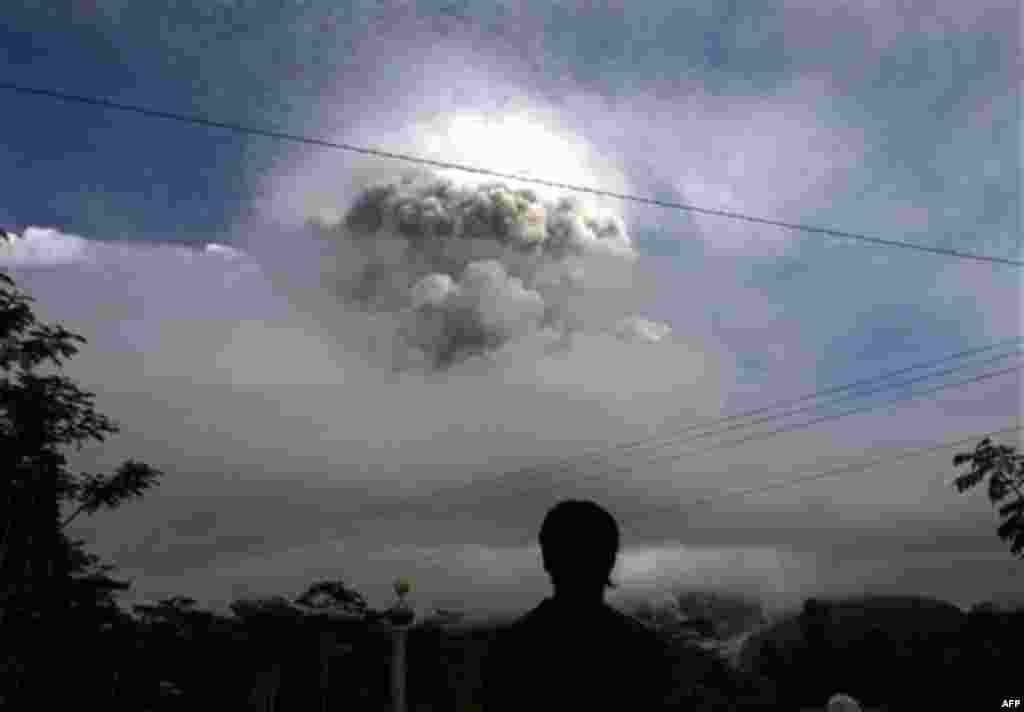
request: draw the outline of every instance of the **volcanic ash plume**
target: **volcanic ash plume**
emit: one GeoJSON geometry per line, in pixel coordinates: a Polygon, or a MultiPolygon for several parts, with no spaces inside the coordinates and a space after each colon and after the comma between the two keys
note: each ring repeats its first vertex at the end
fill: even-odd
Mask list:
{"type": "Polygon", "coordinates": [[[621,219],[569,197],[547,202],[529,189],[513,190],[500,183],[458,186],[454,181],[431,174],[414,174],[392,182],[373,184],[359,195],[345,216],[323,215],[312,222],[332,248],[322,273],[331,291],[348,305],[357,305],[368,311],[393,313],[399,319],[396,354],[442,368],[469,357],[493,355],[510,341],[540,334],[564,345],[573,331],[592,329],[612,331],[625,340],[655,342],[668,336],[668,326],[629,317],[633,262],[637,256],[621,219]]]}

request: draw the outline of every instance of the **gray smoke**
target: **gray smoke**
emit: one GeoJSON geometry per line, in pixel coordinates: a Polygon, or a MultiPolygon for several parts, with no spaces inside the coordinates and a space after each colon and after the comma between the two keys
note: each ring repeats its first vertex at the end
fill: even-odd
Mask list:
{"type": "Polygon", "coordinates": [[[372,184],[362,191],[345,214],[323,214],[310,221],[330,248],[320,275],[332,293],[348,305],[370,312],[394,314],[398,321],[392,353],[396,367],[407,368],[417,364],[440,369],[475,356],[490,357],[512,342],[536,335],[557,347],[569,346],[573,332],[588,330],[609,331],[628,341],[658,342],[668,336],[669,327],[631,317],[632,272],[637,254],[620,218],[573,198],[546,200],[530,189],[512,189],[503,183],[463,184],[429,173],[414,173],[392,181],[372,184]]]}

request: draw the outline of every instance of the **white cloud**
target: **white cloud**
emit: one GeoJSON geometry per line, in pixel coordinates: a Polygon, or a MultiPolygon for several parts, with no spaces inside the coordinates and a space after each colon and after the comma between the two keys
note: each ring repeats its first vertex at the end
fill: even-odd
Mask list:
{"type": "Polygon", "coordinates": [[[52,228],[27,227],[23,234],[0,243],[0,263],[16,266],[49,265],[56,265],[75,261],[85,256],[86,242],[78,236],[64,234],[52,228]]]}
{"type": "Polygon", "coordinates": [[[657,343],[668,337],[672,330],[669,326],[638,317],[633,317],[620,321],[617,326],[616,333],[621,339],[628,341],[638,341],[648,343],[657,343]]]}

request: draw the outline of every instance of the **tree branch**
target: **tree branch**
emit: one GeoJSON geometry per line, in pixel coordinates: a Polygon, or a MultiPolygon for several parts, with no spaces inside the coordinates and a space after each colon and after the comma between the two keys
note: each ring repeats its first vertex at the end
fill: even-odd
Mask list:
{"type": "Polygon", "coordinates": [[[83,511],[84,511],[88,503],[82,503],[72,514],[61,523],[60,527],[62,531],[83,511]]]}

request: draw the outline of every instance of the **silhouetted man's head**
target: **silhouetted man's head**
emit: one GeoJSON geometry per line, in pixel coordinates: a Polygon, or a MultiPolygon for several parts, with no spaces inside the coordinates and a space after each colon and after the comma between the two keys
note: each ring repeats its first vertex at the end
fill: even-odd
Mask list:
{"type": "Polygon", "coordinates": [[[564,500],[553,507],[544,518],[539,535],[544,564],[557,593],[600,593],[605,587],[614,588],[610,575],[615,565],[620,543],[619,528],[613,516],[606,510],[592,501],[564,500]]]}

